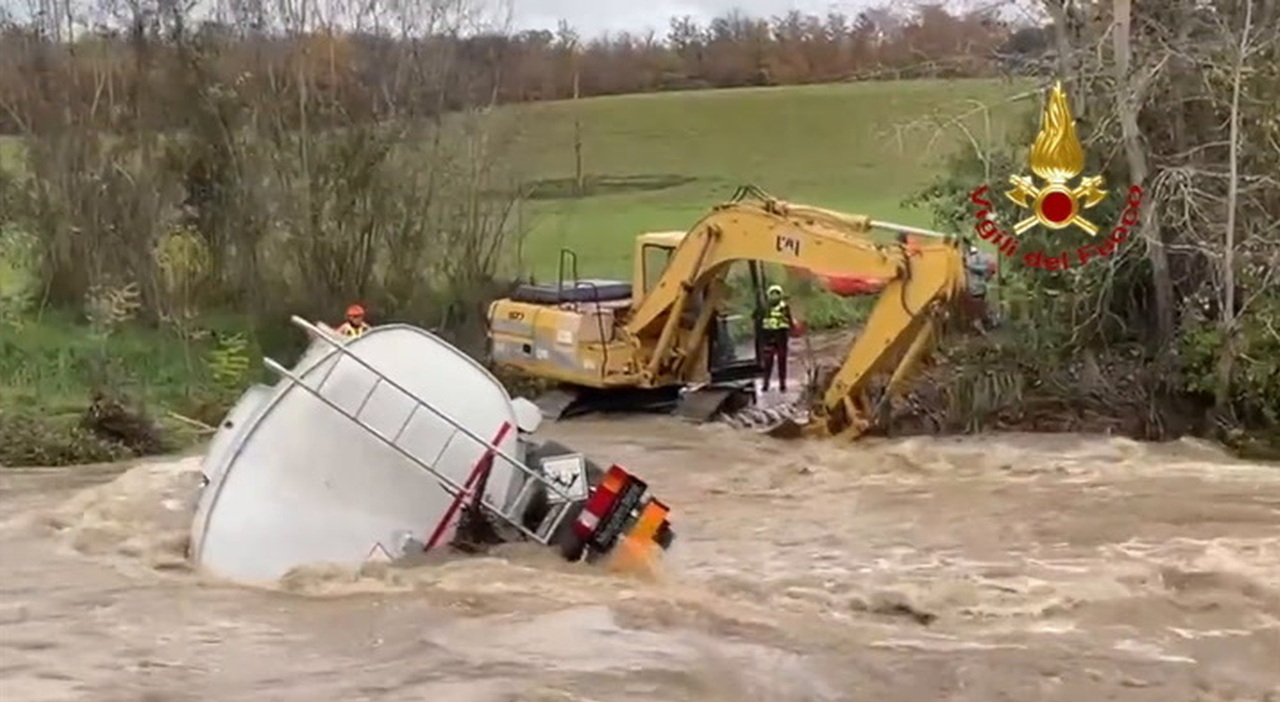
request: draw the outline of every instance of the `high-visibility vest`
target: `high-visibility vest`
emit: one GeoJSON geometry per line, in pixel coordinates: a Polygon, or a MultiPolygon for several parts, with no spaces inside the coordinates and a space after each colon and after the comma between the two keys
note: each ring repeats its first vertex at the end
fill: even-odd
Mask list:
{"type": "Polygon", "coordinates": [[[345,336],[354,338],[362,335],[369,330],[370,326],[366,324],[354,325],[349,322],[345,322],[339,327],[338,332],[345,336]]]}
{"type": "Polygon", "coordinates": [[[786,300],[781,300],[770,307],[762,323],[762,327],[766,330],[780,330],[787,329],[789,325],[788,320],[788,306],[786,300]]]}

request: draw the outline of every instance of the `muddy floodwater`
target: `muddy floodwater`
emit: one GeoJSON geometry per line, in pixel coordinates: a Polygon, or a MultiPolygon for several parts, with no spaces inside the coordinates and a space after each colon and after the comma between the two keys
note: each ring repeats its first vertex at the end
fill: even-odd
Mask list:
{"type": "Polygon", "coordinates": [[[182,561],[199,459],[174,459],[105,468],[0,471],[0,696],[4,702],[297,700],[590,701],[1019,701],[1280,702],[1280,468],[1236,461],[1197,441],[1150,445],[1108,437],[1000,435],[867,441],[851,447],[827,443],[783,443],[718,427],[694,427],[666,418],[580,420],[551,427],[546,435],[639,473],[673,506],[678,538],[656,583],[627,579],[564,563],[528,545],[407,569],[301,568],[270,591],[234,587],[190,572],[182,561]]]}

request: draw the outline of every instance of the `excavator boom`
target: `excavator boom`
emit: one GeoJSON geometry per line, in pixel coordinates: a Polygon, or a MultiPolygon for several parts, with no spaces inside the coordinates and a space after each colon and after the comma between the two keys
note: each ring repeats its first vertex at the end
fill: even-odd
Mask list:
{"type": "Polygon", "coordinates": [[[737,201],[717,206],[691,229],[672,255],[662,276],[651,291],[637,305],[627,326],[630,333],[642,335],[670,313],[690,291],[706,287],[711,279],[723,274],[728,265],[737,261],[757,261],[804,269],[820,276],[838,277],[852,273],[871,278],[894,278],[900,273],[903,264],[901,247],[874,243],[868,236],[877,226],[870,218],[851,215],[831,216],[816,208],[798,208],[778,200],[737,201]]]}

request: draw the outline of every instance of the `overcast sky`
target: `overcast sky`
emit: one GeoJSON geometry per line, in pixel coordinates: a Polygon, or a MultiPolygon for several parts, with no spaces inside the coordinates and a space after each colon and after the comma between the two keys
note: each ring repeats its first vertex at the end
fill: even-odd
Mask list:
{"type": "Polygon", "coordinates": [[[725,0],[510,0],[516,29],[554,29],[562,18],[566,20],[585,37],[598,35],[606,31],[614,32],[625,31],[640,32],[650,27],[665,35],[671,17],[687,15],[704,22],[736,7],[749,15],[768,16],[779,15],[794,9],[810,14],[823,15],[832,10],[838,10],[852,16],[865,7],[877,4],[874,0],[725,0]]]}

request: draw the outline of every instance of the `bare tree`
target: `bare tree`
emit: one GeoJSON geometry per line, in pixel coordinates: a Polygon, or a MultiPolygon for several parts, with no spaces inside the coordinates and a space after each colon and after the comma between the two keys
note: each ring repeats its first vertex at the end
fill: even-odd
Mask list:
{"type": "Polygon", "coordinates": [[[503,171],[506,122],[493,113],[498,68],[463,60],[464,41],[485,19],[462,0],[411,0],[355,6],[340,0],[279,0],[273,3],[240,3],[211,17],[235,20],[230,28],[183,2],[143,1],[107,8],[112,19],[92,40],[31,32],[18,50],[7,40],[0,47],[30,74],[4,74],[0,103],[25,130],[27,194],[21,203],[21,223],[41,241],[43,284],[50,302],[74,303],[95,285],[137,282],[151,315],[171,319],[183,305],[170,304],[178,242],[200,241],[203,281],[200,304],[247,309],[266,322],[290,311],[325,316],[350,299],[369,300],[380,314],[412,317],[433,324],[474,324],[478,307],[506,262],[507,243],[519,234],[508,215],[520,193],[503,171]],[[367,70],[352,45],[390,41],[402,49],[382,57],[392,70],[367,70]],[[345,98],[370,78],[387,109],[354,112],[345,98]],[[348,27],[374,17],[388,28],[374,37],[351,33],[348,27]],[[116,62],[84,55],[96,41],[116,62]]]}
{"type": "MultiPolygon", "coordinates": [[[[1111,31],[1113,39],[1116,107],[1131,183],[1147,186],[1150,171],[1139,122],[1139,115],[1154,76],[1159,69],[1160,63],[1134,71],[1131,41],[1132,0],[1115,0],[1113,24],[1111,31]]],[[[1152,281],[1158,333],[1163,344],[1173,341],[1175,322],[1174,292],[1165,245],[1160,235],[1158,201],[1148,198],[1145,203],[1146,211],[1140,222],[1140,231],[1152,269],[1152,281]]]]}

